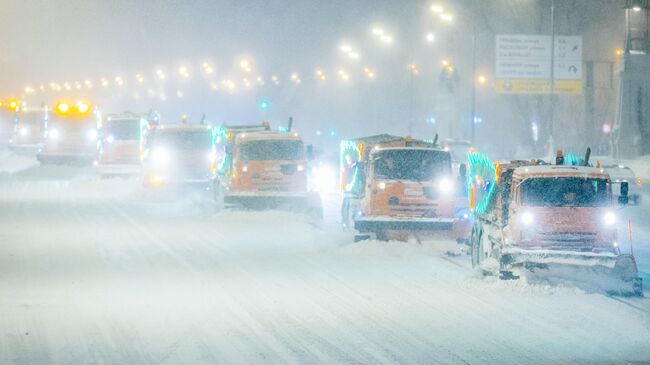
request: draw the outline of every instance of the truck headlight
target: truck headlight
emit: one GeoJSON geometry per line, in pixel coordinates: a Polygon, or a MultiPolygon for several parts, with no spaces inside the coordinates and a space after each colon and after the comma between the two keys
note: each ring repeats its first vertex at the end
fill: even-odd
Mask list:
{"type": "Polygon", "coordinates": [[[27,127],[24,127],[20,128],[19,132],[21,136],[25,136],[29,134],[29,129],[27,127]]]}
{"type": "Polygon", "coordinates": [[[152,159],[155,164],[160,165],[164,165],[168,163],[169,161],[169,153],[166,149],[160,148],[161,149],[157,149],[152,152],[152,159]]]}
{"type": "Polygon", "coordinates": [[[521,222],[522,222],[524,226],[530,226],[532,225],[534,221],[534,217],[532,213],[528,212],[524,212],[521,217],[521,222]]]}
{"type": "Polygon", "coordinates": [[[438,189],[443,193],[451,193],[454,189],[454,185],[452,180],[448,178],[444,178],[438,182],[438,189]]]}
{"type": "Polygon", "coordinates": [[[94,130],[90,130],[87,132],[87,136],[88,140],[93,141],[95,141],[97,139],[98,135],[97,130],[92,129],[94,130]]]}
{"type": "Polygon", "coordinates": [[[603,217],[603,222],[608,226],[613,226],[616,222],[616,215],[612,212],[607,212],[603,217]]]}
{"type": "Polygon", "coordinates": [[[54,129],[53,129],[48,132],[48,138],[52,139],[53,140],[57,140],[60,136],[60,132],[58,130],[54,129]]]}

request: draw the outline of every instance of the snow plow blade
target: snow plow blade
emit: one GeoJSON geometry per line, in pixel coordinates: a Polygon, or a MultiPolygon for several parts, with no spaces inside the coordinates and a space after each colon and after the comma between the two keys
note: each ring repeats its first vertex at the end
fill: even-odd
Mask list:
{"type": "Polygon", "coordinates": [[[252,194],[229,194],[224,196],[223,200],[225,204],[242,206],[249,209],[273,209],[285,207],[302,213],[306,213],[320,219],[323,217],[322,204],[319,195],[311,193],[289,194],[284,195],[276,194],[252,194]]]}
{"type": "Polygon", "coordinates": [[[454,223],[453,219],[425,218],[406,218],[402,219],[391,217],[363,217],[355,220],[354,225],[355,229],[362,233],[367,232],[373,232],[390,230],[399,231],[452,231],[454,227],[454,223]]]}
{"type": "Polygon", "coordinates": [[[638,269],[633,256],[608,253],[576,252],[562,252],[547,250],[532,250],[510,249],[502,257],[502,264],[514,268],[521,268],[531,273],[536,273],[542,276],[549,276],[587,284],[590,289],[601,289],[609,294],[627,296],[643,296],[642,280],[638,275],[638,269]]]}

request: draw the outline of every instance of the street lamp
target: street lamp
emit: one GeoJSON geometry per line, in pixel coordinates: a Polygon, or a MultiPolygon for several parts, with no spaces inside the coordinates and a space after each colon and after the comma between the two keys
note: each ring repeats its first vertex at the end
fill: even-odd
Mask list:
{"type": "Polygon", "coordinates": [[[441,5],[435,4],[431,6],[431,11],[435,13],[440,14],[444,12],[444,8],[441,5]]]}
{"type": "MultiPolygon", "coordinates": [[[[471,101],[471,113],[469,118],[470,120],[470,139],[473,145],[475,137],[475,124],[476,94],[476,87],[478,79],[476,71],[476,66],[477,36],[476,25],[474,21],[470,21],[472,29],[472,55],[471,59],[472,69],[472,78],[471,101]]],[[[440,5],[435,10],[432,6],[434,13],[438,14],[441,20],[447,23],[453,23],[454,17],[451,13],[447,12],[440,5]]],[[[442,64],[446,67],[451,67],[447,61],[443,59],[442,64]]],[[[487,82],[487,78],[485,78],[485,82],[487,82]]]]}
{"type": "Polygon", "coordinates": [[[442,13],[441,15],[440,13],[440,18],[444,21],[449,23],[453,21],[453,15],[448,13],[442,13]]]}

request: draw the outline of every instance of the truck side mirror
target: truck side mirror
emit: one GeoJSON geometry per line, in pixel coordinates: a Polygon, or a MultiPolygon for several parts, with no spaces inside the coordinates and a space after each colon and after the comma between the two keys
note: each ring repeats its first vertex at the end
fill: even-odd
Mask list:
{"type": "Polygon", "coordinates": [[[465,163],[461,163],[459,167],[458,184],[459,191],[459,195],[463,197],[467,197],[467,190],[466,186],[467,182],[467,166],[465,163]]]}
{"type": "Polygon", "coordinates": [[[619,204],[626,205],[628,204],[629,200],[628,194],[629,190],[629,183],[627,182],[621,182],[620,185],[620,194],[618,198],[618,200],[619,204]]]}

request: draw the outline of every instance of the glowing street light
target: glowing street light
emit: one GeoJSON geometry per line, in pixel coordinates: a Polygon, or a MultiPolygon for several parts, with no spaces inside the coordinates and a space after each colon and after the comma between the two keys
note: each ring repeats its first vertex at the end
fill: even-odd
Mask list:
{"type": "Polygon", "coordinates": [[[202,67],[204,72],[206,75],[210,75],[214,73],[214,69],[211,64],[207,61],[203,61],[201,64],[202,67]]]}
{"type": "Polygon", "coordinates": [[[272,75],[271,79],[274,84],[279,85],[279,80],[277,76],[276,75],[272,75]]]}
{"type": "Polygon", "coordinates": [[[369,79],[374,79],[375,77],[375,73],[372,69],[368,68],[364,68],[364,72],[369,79]]]}
{"type": "Polygon", "coordinates": [[[135,78],[138,83],[140,84],[144,83],[144,76],[141,74],[136,74],[135,78]]]}
{"type": "Polygon", "coordinates": [[[349,76],[347,72],[345,70],[341,69],[337,71],[340,78],[344,81],[348,81],[349,80],[349,76]]]}
{"type": "Polygon", "coordinates": [[[360,53],[349,44],[345,43],[339,47],[339,48],[341,52],[346,54],[350,59],[354,60],[358,60],[360,57],[360,53]]]}
{"type": "Polygon", "coordinates": [[[166,76],[163,70],[161,69],[157,69],[156,71],[156,75],[159,80],[161,81],[166,79],[166,76]]]}
{"type": "Polygon", "coordinates": [[[487,83],[487,77],[484,75],[478,75],[476,80],[479,84],[483,85],[487,83]]]}
{"type": "Polygon", "coordinates": [[[88,80],[85,80],[84,85],[89,89],[91,89],[93,86],[92,81],[90,79],[86,79],[88,80]]]}
{"type": "Polygon", "coordinates": [[[316,73],[316,76],[319,80],[324,81],[326,80],[326,77],[323,71],[319,69],[317,69],[315,73],[316,73]]]}
{"type": "Polygon", "coordinates": [[[372,34],[377,36],[381,36],[384,35],[384,30],[381,28],[376,27],[372,29],[372,34]]]}
{"type": "Polygon", "coordinates": [[[104,77],[101,77],[100,79],[100,83],[102,87],[107,87],[109,85],[109,81],[104,77]]]}
{"type": "Polygon", "coordinates": [[[244,72],[249,73],[252,71],[251,64],[247,59],[242,59],[240,62],[240,67],[244,72]]]}
{"type": "Polygon", "coordinates": [[[180,66],[178,69],[178,73],[181,77],[185,79],[189,78],[189,69],[185,66],[180,66]]]}
{"type": "Polygon", "coordinates": [[[441,62],[442,66],[446,67],[450,65],[449,61],[444,59],[441,62]]]}
{"type": "Polygon", "coordinates": [[[430,32],[426,34],[425,38],[428,43],[433,43],[435,40],[435,35],[432,33],[430,32]]]}
{"type": "Polygon", "coordinates": [[[385,44],[391,44],[393,41],[393,37],[389,35],[383,35],[380,37],[380,41],[385,44]]]}
{"type": "Polygon", "coordinates": [[[300,84],[301,82],[301,80],[298,74],[299,73],[292,73],[290,79],[291,77],[292,82],[294,82],[296,84],[300,84]]]}
{"type": "Polygon", "coordinates": [[[419,70],[415,64],[410,64],[408,67],[408,68],[412,75],[419,75],[420,71],[419,70]]]}
{"type": "Polygon", "coordinates": [[[124,81],[121,76],[116,76],[115,79],[114,78],[116,84],[121,87],[122,85],[123,87],[124,81]]]}
{"type": "Polygon", "coordinates": [[[453,15],[448,13],[442,13],[441,15],[440,13],[440,18],[444,21],[449,23],[453,21],[453,15]]]}
{"type": "Polygon", "coordinates": [[[435,4],[431,6],[431,11],[437,14],[445,13],[444,12],[444,7],[438,4],[435,4]]]}

